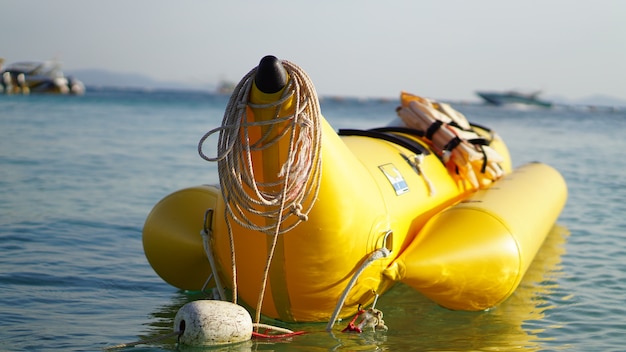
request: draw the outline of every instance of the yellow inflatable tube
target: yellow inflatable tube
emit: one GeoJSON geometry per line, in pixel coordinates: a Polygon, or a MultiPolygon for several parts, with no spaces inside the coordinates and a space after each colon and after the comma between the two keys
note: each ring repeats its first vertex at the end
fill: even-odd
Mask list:
{"type": "MultiPolygon", "coordinates": [[[[304,206],[313,204],[307,219],[288,232],[277,237],[231,222],[235,264],[225,214],[226,205],[219,187],[203,185],[177,191],[158,202],[145,220],[143,235],[144,252],[152,267],[167,282],[181,289],[200,290],[212,274],[200,232],[211,233],[209,249],[215,259],[218,278],[227,289],[237,288],[238,298],[255,310],[260,296],[266,264],[276,239],[261,311],[265,316],[291,322],[329,321],[341,295],[348,292],[339,317],[352,316],[360,305],[367,306],[399,280],[407,283],[442,305],[454,309],[486,309],[504,300],[516,287],[561,209],[566,195],[564,182],[555,170],[540,164],[524,167],[485,190],[475,193],[467,182],[449,173],[443,163],[421,139],[408,131],[382,132],[393,140],[357,134],[339,136],[320,115],[321,151],[314,161],[321,161],[319,191],[314,204],[311,196],[303,201],[304,206]],[[361,272],[351,289],[345,290],[371,254],[384,248],[389,255],[375,261],[361,272]]],[[[273,183],[287,157],[288,138],[282,137],[269,149],[251,152],[254,174],[261,183],[273,183]]],[[[265,93],[254,83],[251,88],[247,117],[250,122],[269,121],[292,113],[293,105],[288,99],[279,111],[262,105],[281,98],[282,91],[265,93]]],[[[241,132],[254,143],[264,136],[282,136],[284,125],[253,127],[241,132]]],[[[511,165],[506,145],[496,137],[490,146],[504,157],[503,168],[508,173],[511,165]]],[[[247,213],[253,221],[271,223],[257,214],[247,213]]],[[[488,135],[487,131],[477,129],[478,134],[488,135]]]]}
{"type": "MultiPolygon", "coordinates": [[[[328,321],[341,295],[358,268],[372,252],[385,246],[391,251],[391,255],[372,264],[361,274],[356,284],[349,293],[339,317],[353,315],[359,305],[367,305],[396,282],[382,273],[393,260],[408,247],[426,221],[439,212],[463,199],[471,192],[468,186],[452,178],[440,160],[433,154],[424,155],[421,175],[408,160],[412,160],[416,152],[381,139],[359,136],[340,137],[322,117],[322,173],[319,194],[308,220],[278,238],[262,308],[263,314],[286,321],[328,321]]],[[[231,255],[227,227],[224,218],[224,204],[219,188],[212,186],[198,186],[176,192],[160,201],[148,216],[144,228],[144,250],[151,265],[166,282],[183,289],[200,290],[211,273],[202,244],[200,233],[204,227],[204,215],[208,208],[213,209],[211,220],[212,242],[221,277],[227,288],[232,288],[231,255]]],[[[233,224],[236,258],[238,295],[246,303],[254,308],[262,285],[263,273],[273,237],[233,224]]],[[[413,136],[404,135],[426,149],[426,145],[413,136]]],[[[253,89],[252,97],[265,94],[253,89]]],[[[504,143],[499,147],[507,155],[504,143]]]]}
{"type": "MultiPolygon", "coordinates": [[[[265,315],[287,321],[327,321],[343,291],[361,263],[374,251],[384,246],[391,250],[392,257],[378,260],[362,273],[357,283],[350,292],[341,316],[353,315],[358,306],[372,303],[376,295],[385,292],[394,282],[380,275],[396,254],[406,247],[424,223],[436,213],[460,200],[466,192],[452,180],[439,160],[432,153],[425,159],[423,167],[436,191],[432,196],[426,183],[407,162],[405,158],[413,154],[403,148],[378,139],[354,136],[340,138],[324,120],[322,126],[322,177],[318,198],[306,221],[278,238],[278,244],[270,269],[270,275],[262,310],[265,315]],[[408,190],[399,195],[388,177],[403,179],[408,190]],[[393,231],[393,236],[385,238],[388,231],[393,231]]],[[[263,272],[273,238],[234,224],[233,229],[236,253],[239,297],[253,307],[260,292],[263,272]]],[[[214,220],[215,247],[220,266],[227,271],[232,266],[229,243],[221,216],[214,220]]],[[[227,275],[226,283],[233,279],[227,275]]]]}
{"type": "Polygon", "coordinates": [[[512,294],[518,285],[557,218],[568,196],[565,182],[559,173],[548,165],[537,163],[521,166],[489,189],[479,191],[467,199],[433,217],[425,226],[411,245],[387,270],[388,275],[409,285],[444,307],[460,310],[483,310],[499,304],[512,294]]]}

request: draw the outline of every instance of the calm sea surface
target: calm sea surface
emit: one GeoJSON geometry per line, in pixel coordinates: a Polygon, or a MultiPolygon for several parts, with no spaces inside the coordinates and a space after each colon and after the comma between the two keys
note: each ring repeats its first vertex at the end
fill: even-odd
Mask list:
{"type": "MultiPolygon", "coordinates": [[[[200,298],[167,285],[153,271],[142,253],[141,232],[146,217],[156,202],[177,189],[204,183],[217,183],[216,166],[205,162],[197,155],[196,145],[203,133],[220,124],[228,98],[199,93],[115,91],[91,91],[81,97],[45,96],[0,96],[0,351],[93,351],[117,344],[161,336],[172,331],[173,317],[184,303],[200,298]]],[[[384,312],[388,333],[344,334],[338,331],[346,324],[338,323],[333,334],[324,332],[325,324],[283,325],[310,333],[279,342],[257,341],[237,348],[243,350],[484,351],[623,351],[626,347],[626,160],[626,112],[560,108],[546,110],[526,110],[455,104],[472,121],[495,129],[507,142],[515,165],[538,160],[556,167],[567,180],[569,194],[568,203],[518,290],[504,304],[485,312],[454,312],[439,307],[411,289],[400,285],[381,297],[377,306],[384,312]]],[[[381,126],[395,117],[396,101],[325,100],[321,101],[323,114],[335,128],[381,126]]],[[[174,338],[133,348],[137,351],[162,351],[179,349],[174,338]]]]}

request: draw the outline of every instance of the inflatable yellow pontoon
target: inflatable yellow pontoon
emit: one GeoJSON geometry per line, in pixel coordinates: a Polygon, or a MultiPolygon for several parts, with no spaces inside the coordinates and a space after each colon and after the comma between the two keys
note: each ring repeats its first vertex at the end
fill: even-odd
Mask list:
{"type": "Polygon", "coordinates": [[[567,195],[564,179],[553,168],[537,162],[512,170],[507,147],[492,130],[468,124],[462,115],[447,105],[404,93],[397,113],[403,125],[376,129],[334,131],[321,115],[315,91],[307,77],[295,64],[268,56],[239,83],[229,103],[222,125],[210,133],[220,133],[216,158],[206,157],[200,142],[199,151],[204,158],[218,163],[220,186],[199,185],[174,192],[157,203],[145,221],[143,240],[146,257],[156,272],[170,285],[190,291],[213,287],[221,299],[240,300],[259,314],[289,322],[331,322],[355,314],[360,307],[372,306],[383,292],[402,281],[444,307],[461,310],[484,310],[500,303],[513,293],[563,208],[567,195]]]}

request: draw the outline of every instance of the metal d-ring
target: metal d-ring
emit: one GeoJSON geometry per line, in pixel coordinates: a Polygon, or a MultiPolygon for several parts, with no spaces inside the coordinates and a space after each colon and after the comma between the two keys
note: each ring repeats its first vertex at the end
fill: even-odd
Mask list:
{"type": "Polygon", "coordinates": [[[206,234],[210,233],[212,229],[212,225],[213,217],[214,210],[212,208],[208,208],[205,213],[204,216],[204,222],[203,229],[206,234]]]}
{"type": "Polygon", "coordinates": [[[393,245],[393,231],[388,229],[383,238],[383,247],[387,249],[390,252],[387,254],[391,254],[392,253],[393,245]]]}

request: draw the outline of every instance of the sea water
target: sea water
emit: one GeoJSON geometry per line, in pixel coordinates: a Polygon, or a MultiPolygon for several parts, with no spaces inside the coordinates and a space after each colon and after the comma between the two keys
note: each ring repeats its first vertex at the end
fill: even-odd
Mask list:
{"type": "MultiPolygon", "coordinates": [[[[117,90],[91,90],[84,96],[0,96],[0,351],[94,351],[121,343],[157,338],[172,331],[174,315],[183,304],[202,297],[170,287],[153,272],[143,253],[141,235],[143,224],[152,207],[167,194],[188,186],[218,182],[216,167],[198,157],[197,142],[205,132],[220,125],[228,97],[198,92],[173,92],[117,90]]],[[[623,351],[626,347],[626,176],[625,147],[626,115],[625,111],[564,107],[549,109],[494,108],[476,104],[452,103],[473,122],[490,127],[505,138],[515,166],[537,160],[551,165],[561,172],[568,185],[569,201],[517,291],[503,304],[484,312],[459,312],[441,308],[407,286],[398,285],[380,298],[377,307],[383,311],[388,332],[349,334],[339,332],[345,323],[339,322],[332,333],[324,332],[325,324],[278,324],[290,329],[307,331],[306,335],[275,341],[257,341],[237,346],[235,350],[508,351],[623,351]]],[[[322,99],[322,112],[335,129],[383,126],[395,117],[396,100],[322,99]]],[[[179,350],[174,337],[134,348],[138,351],[179,350]]]]}

